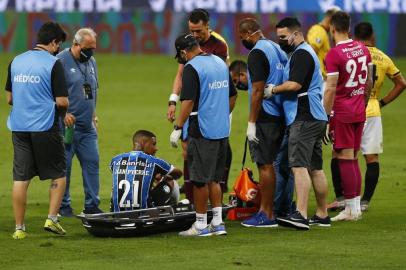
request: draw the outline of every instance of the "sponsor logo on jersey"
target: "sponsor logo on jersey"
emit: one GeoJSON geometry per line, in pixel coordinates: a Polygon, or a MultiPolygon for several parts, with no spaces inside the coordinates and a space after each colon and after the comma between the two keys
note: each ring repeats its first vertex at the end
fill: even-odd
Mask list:
{"type": "Polygon", "coordinates": [[[353,90],[350,95],[351,97],[360,95],[364,95],[364,87],[361,87],[361,88],[353,90]]]}
{"type": "Polygon", "coordinates": [[[284,70],[284,65],[283,64],[279,62],[279,63],[276,64],[276,69],[279,70],[284,70]]]}

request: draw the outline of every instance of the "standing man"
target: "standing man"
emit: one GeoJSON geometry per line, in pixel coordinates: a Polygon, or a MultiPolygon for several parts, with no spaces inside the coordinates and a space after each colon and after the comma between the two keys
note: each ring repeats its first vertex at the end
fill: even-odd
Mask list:
{"type": "MultiPolygon", "coordinates": [[[[288,165],[288,137],[285,129],[285,134],[273,165],[275,170],[276,183],[273,202],[273,211],[276,216],[286,216],[292,212],[293,204],[292,200],[294,191],[294,182],[293,175],[288,165]]],[[[249,79],[247,65],[244,61],[236,60],[230,64],[230,72],[234,85],[240,90],[248,90],[248,86],[251,85],[248,81],[249,79]]]]}
{"type": "Polygon", "coordinates": [[[264,89],[271,84],[273,85],[282,83],[283,75],[283,68],[287,61],[287,57],[280,49],[278,45],[263,36],[259,23],[255,19],[247,18],[241,21],[239,25],[239,35],[243,45],[250,51],[247,62],[249,75],[249,85],[248,89],[250,98],[250,108],[247,132],[251,157],[257,165],[259,173],[259,184],[261,195],[260,209],[255,215],[241,223],[245,227],[277,227],[277,222],[273,215],[273,200],[275,189],[275,172],[273,164],[277,155],[282,139],[284,131],[284,123],[282,105],[280,101],[280,97],[272,97],[268,99],[264,99],[264,89]]]}
{"type": "MultiPolygon", "coordinates": [[[[189,14],[188,25],[190,33],[194,36],[199,43],[200,47],[204,52],[216,55],[222,59],[227,63],[229,62],[228,46],[224,38],[214,31],[210,30],[209,19],[210,21],[209,13],[203,9],[195,9],[189,14]]],[[[171,122],[175,121],[176,103],[178,102],[182,87],[182,76],[184,67],[183,63],[179,63],[177,72],[173,84],[173,90],[170,96],[168,105],[167,119],[171,122]]],[[[186,153],[187,141],[187,122],[182,135],[182,143],[184,163],[184,189],[187,200],[193,201],[193,186],[189,178],[186,153]]],[[[227,159],[223,177],[221,181],[222,191],[226,193],[227,187],[227,183],[230,166],[231,166],[232,154],[230,145],[228,145],[227,159]]]]}
{"type": "Polygon", "coordinates": [[[98,88],[97,69],[93,53],[96,48],[96,34],[91,28],[81,28],[75,34],[71,48],[66,49],[57,55],[63,65],[68,86],[70,107],[63,121],[65,126],[74,128],[73,139],[72,143],[64,145],[66,149],[67,171],[67,185],[66,189],[59,213],[63,216],[71,216],[74,214],[71,206],[70,185],[70,180],[73,156],[76,154],[79,160],[82,170],[83,184],[85,195],[84,209],[82,213],[89,214],[93,214],[102,212],[99,208],[99,155],[97,141],[97,118],[95,112],[98,88]]]}
{"type": "Polygon", "coordinates": [[[333,6],[327,10],[324,17],[321,22],[312,26],[308,31],[307,40],[308,44],[312,47],[316,54],[318,58],[320,63],[320,67],[324,81],[326,78],[326,70],[324,62],[327,54],[330,49],[329,29],[330,29],[331,18],[334,13],[341,10],[338,6],[333,6]]]}
{"type": "Polygon", "coordinates": [[[349,38],[350,22],[350,17],[347,13],[339,11],[332,16],[331,25],[331,32],[337,46],[330,50],[326,57],[327,79],[327,86],[324,99],[324,107],[326,112],[330,117],[330,121],[329,136],[331,136],[333,143],[333,158],[337,159],[345,201],[345,209],[332,219],[333,221],[348,220],[355,220],[359,219],[361,215],[360,203],[361,181],[362,183],[361,174],[357,157],[361,142],[361,138],[366,118],[365,108],[369,99],[369,95],[373,82],[373,65],[371,61],[371,56],[367,48],[360,42],[354,41],[349,38]]]}
{"type": "MultiPolygon", "coordinates": [[[[375,37],[372,25],[368,22],[361,22],[355,26],[354,31],[355,39],[366,45],[371,55],[372,59],[374,74],[373,79],[374,81],[366,111],[366,115],[367,119],[363,131],[361,143],[361,151],[365,158],[366,162],[366,167],[364,191],[361,201],[361,210],[365,211],[369,208],[369,203],[374,193],[379,177],[380,170],[378,157],[383,151],[383,136],[381,114],[381,108],[393,101],[402,93],[406,86],[405,80],[399,70],[390,58],[375,46],[375,37]],[[384,97],[379,100],[380,91],[383,85],[384,80],[386,76],[390,78],[393,83],[393,87],[389,93],[384,97]]],[[[341,181],[333,181],[336,192],[336,199],[342,196],[341,181]]]]}
{"type": "Polygon", "coordinates": [[[322,105],[322,78],[318,58],[310,45],[305,42],[300,23],[295,17],[285,17],[276,26],[280,46],[290,57],[284,71],[284,83],[276,86],[270,86],[265,90],[266,97],[285,93],[283,103],[286,123],[289,129],[288,146],[288,152],[289,166],[292,170],[294,176],[296,195],[297,211],[285,217],[278,217],[279,223],[284,226],[290,226],[298,229],[309,230],[309,223],[307,212],[309,191],[312,183],[316,194],[317,208],[316,213],[310,220],[311,225],[330,226],[330,220],[328,216],[326,207],[327,191],[327,181],[323,169],[322,149],[321,140],[325,132],[327,117],[322,105]]]}
{"type": "Polygon", "coordinates": [[[64,152],[64,147],[58,124],[58,116],[64,117],[69,103],[67,98],[68,94],[62,64],[55,56],[58,52],[61,44],[66,38],[66,34],[58,23],[48,22],[41,26],[37,35],[37,44],[34,49],[21,54],[15,57],[8,67],[8,75],[5,88],[8,104],[13,106],[7,122],[8,127],[12,132],[12,138],[14,150],[13,171],[13,186],[12,197],[15,220],[15,231],[13,235],[13,239],[22,239],[26,237],[24,220],[26,208],[28,186],[33,176],[39,176],[40,180],[51,179],[51,183],[49,191],[49,208],[48,217],[45,222],[44,229],[51,232],[62,235],[66,233],[58,221],[57,215],[65,189],[66,175],[66,164],[64,152]]]}
{"type": "Polygon", "coordinates": [[[223,176],[225,166],[230,123],[229,116],[235,104],[237,93],[231,81],[227,66],[223,60],[214,55],[203,53],[196,39],[190,34],[185,34],[178,37],[175,42],[177,60],[185,65],[182,81],[182,92],[181,96],[182,104],[179,117],[170,138],[171,143],[175,148],[181,135],[183,125],[189,118],[187,156],[191,179],[193,184],[194,205],[196,210],[196,221],[191,228],[180,233],[181,236],[197,236],[220,235],[227,234],[222,218],[222,194],[219,182],[223,176]],[[207,204],[210,198],[213,214],[213,219],[208,227],[207,223],[207,204]]]}

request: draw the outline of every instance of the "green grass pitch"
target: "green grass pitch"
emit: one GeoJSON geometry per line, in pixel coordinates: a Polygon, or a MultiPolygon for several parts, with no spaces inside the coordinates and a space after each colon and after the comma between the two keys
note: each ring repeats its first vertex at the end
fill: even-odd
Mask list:
{"type": "MultiPolygon", "coordinates": [[[[239,222],[226,222],[228,235],[224,237],[213,237],[201,239],[189,239],[179,238],[176,233],[167,233],[145,237],[116,239],[96,238],[88,234],[77,218],[63,218],[62,223],[68,233],[64,238],[52,235],[42,229],[47,212],[49,182],[41,182],[37,179],[33,180],[30,187],[26,222],[28,237],[22,241],[15,241],[11,237],[14,227],[11,199],[12,175],[12,153],[11,134],[5,126],[9,108],[4,98],[0,108],[0,135],[1,139],[0,166],[0,269],[189,269],[404,269],[406,264],[406,161],[406,125],[406,94],[394,103],[383,109],[384,137],[384,153],[381,157],[381,178],[370,209],[360,221],[335,224],[330,228],[312,228],[308,233],[284,228],[250,229],[241,227],[239,222]]],[[[181,149],[172,149],[169,144],[169,135],[173,127],[166,119],[167,102],[177,65],[172,56],[96,55],[99,68],[100,87],[98,102],[101,192],[101,209],[108,210],[111,187],[111,179],[107,164],[114,155],[131,149],[131,136],[136,129],[149,129],[157,135],[159,151],[156,155],[182,167],[181,149]]],[[[240,92],[234,113],[231,139],[233,159],[229,188],[240,170],[248,111],[247,93],[240,92]]],[[[78,214],[83,208],[83,190],[79,163],[74,161],[71,187],[73,207],[78,214]]],[[[4,86],[7,66],[13,55],[0,55],[0,86],[4,86]]],[[[330,150],[326,146],[324,168],[330,180],[330,150]]],[[[406,59],[396,59],[396,63],[402,71],[406,71],[406,59]]],[[[311,193],[310,215],[314,209],[314,197],[311,193]]],[[[329,201],[334,197],[330,184],[329,201]]],[[[391,84],[386,82],[384,92],[388,91],[391,84]]],[[[365,163],[360,158],[363,169],[365,163]]]]}

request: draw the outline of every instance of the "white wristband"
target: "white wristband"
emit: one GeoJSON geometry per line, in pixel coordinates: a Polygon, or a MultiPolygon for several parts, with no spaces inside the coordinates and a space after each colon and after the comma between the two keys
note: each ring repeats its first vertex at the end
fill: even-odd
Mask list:
{"type": "Polygon", "coordinates": [[[179,101],[179,96],[176,94],[174,94],[172,93],[169,98],[169,101],[172,101],[176,103],[179,101]]]}

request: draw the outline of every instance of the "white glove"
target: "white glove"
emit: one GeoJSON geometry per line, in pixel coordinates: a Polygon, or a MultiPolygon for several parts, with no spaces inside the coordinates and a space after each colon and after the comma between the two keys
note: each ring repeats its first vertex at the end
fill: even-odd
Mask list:
{"type": "Polygon", "coordinates": [[[256,136],[256,124],[253,122],[248,122],[247,133],[247,137],[250,142],[259,143],[259,139],[256,136]]]}
{"type": "Polygon", "coordinates": [[[265,99],[272,97],[274,93],[273,92],[274,87],[275,89],[275,85],[273,84],[269,84],[265,86],[264,91],[264,98],[267,98],[265,99]]]}
{"type": "Polygon", "coordinates": [[[172,147],[177,148],[178,146],[178,140],[180,139],[182,131],[182,129],[174,129],[171,134],[170,137],[170,142],[172,146],[172,147]]]}

